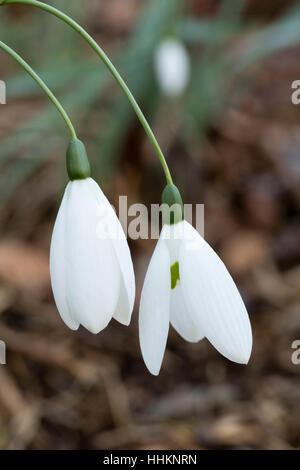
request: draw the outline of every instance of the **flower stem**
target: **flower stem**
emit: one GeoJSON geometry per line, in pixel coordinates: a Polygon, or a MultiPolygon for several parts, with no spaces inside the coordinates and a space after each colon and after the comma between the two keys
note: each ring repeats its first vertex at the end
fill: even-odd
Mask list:
{"type": "Polygon", "coordinates": [[[63,118],[70,132],[72,140],[76,140],[77,138],[75,130],[71,121],[69,117],[63,107],[51,91],[43,81],[37,74],[22,57],[17,54],[14,50],[0,40],[0,48],[2,49],[18,62],[26,71],[36,82],[41,88],[52,102],[55,106],[63,118]]]}
{"type": "Polygon", "coordinates": [[[62,20],[80,34],[89,44],[98,55],[112,74],[126,95],[140,121],[152,144],[157,154],[166,177],[167,184],[172,184],[173,182],[166,160],[152,130],[139,106],[130,90],[109,58],[103,50],[89,34],[76,22],[71,18],[59,10],[49,5],[39,1],[33,0],[4,0],[0,1],[0,5],[13,4],[25,4],[37,7],[47,12],[52,14],[62,20]]]}

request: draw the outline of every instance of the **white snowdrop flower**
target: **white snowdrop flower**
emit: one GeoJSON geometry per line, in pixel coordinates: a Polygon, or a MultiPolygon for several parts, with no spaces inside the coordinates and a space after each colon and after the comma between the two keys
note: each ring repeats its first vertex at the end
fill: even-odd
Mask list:
{"type": "Polygon", "coordinates": [[[243,364],[248,363],[252,347],[252,333],[249,318],[243,301],[233,280],[222,261],[211,247],[189,223],[183,220],[173,225],[164,225],[147,271],[141,295],[139,318],[139,331],[141,350],[146,366],[153,375],[158,375],[160,370],[165,350],[170,322],[177,332],[187,341],[196,342],[206,337],[219,352],[232,361],[243,364]]]}
{"type": "Polygon", "coordinates": [[[190,61],[188,53],[182,42],[174,38],[170,38],[162,41],[158,46],[155,52],[155,57],[154,64],[158,82],[161,89],[164,94],[170,97],[175,97],[183,93],[188,83],[190,72],[190,61]]]}
{"type": "MultiPolygon", "coordinates": [[[[135,284],[133,267],[129,248],[121,225],[111,205],[96,182],[89,176],[82,179],[72,179],[67,185],[56,220],[51,241],[50,256],[50,266],[51,282],[55,300],[59,313],[67,326],[73,330],[77,330],[80,324],[93,333],[97,333],[104,329],[113,317],[124,325],[129,325],[135,297],[135,284]]],[[[76,152],[83,153],[81,141],[74,141],[72,149],[73,157],[76,152]]],[[[69,175],[76,177],[76,165],[68,169],[69,175]]],[[[81,176],[88,176],[90,170],[79,172],[81,176]]]]}

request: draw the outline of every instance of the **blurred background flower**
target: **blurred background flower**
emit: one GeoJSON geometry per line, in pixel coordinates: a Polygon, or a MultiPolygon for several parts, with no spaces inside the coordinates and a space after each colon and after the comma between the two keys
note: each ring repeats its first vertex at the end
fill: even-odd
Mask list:
{"type": "Polygon", "coordinates": [[[174,97],[179,96],[184,92],[188,82],[190,69],[189,58],[188,52],[186,50],[183,43],[176,38],[169,37],[171,38],[164,38],[157,46],[155,53],[155,65],[156,77],[162,92],[167,96],[174,97]]]}
{"type": "MultiPolygon", "coordinates": [[[[65,156],[68,136],[60,118],[35,85],[10,58],[1,53],[0,78],[7,83],[7,104],[0,106],[0,338],[7,344],[7,364],[0,367],[0,447],[13,449],[94,448],[242,448],[287,449],[300,447],[300,368],[291,361],[291,342],[300,338],[300,156],[300,108],[291,102],[291,83],[300,77],[300,1],[212,0],[113,0],[106,2],[73,0],[54,0],[50,3],[65,11],[85,26],[113,59],[150,121],[165,153],[185,203],[205,203],[205,236],[229,268],[246,302],[253,328],[254,348],[248,367],[234,364],[221,357],[206,340],[194,345],[182,342],[175,331],[171,331],[163,372],[156,379],[147,372],[139,352],[136,308],[130,329],[115,323],[95,337],[82,328],[76,333],[69,332],[59,319],[50,289],[48,255],[51,234],[60,198],[66,181],[65,156]],[[160,91],[155,72],[155,53],[159,42],[173,34],[184,44],[190,58],[190,79],[183,94],[171,100],[160,91]]],[[[0,38],[23,55],[57,94],[76,123],[79,137],[87,144],[94,177],[116,207],[119,195],[128,195],[128,202],[159,203],[164,177],[155,155],[129,103],[98,58],[82,39],[57,19],[31,7],[13,5],[0,8],[0,38]]],[[[134,259],[137,282],[137,307],[142,284],[155,241],[147,240],[129,240],[134,259]]]]}

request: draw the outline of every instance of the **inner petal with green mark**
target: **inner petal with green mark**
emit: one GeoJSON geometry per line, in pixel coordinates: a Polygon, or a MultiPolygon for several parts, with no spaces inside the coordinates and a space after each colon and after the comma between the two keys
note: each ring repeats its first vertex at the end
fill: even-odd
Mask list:
{"type": "Polygon", "coordinates": [[[170,268],[171,276],[171,288],[173,291],[176,287],[177,283],[180,279],[179,272],[179,264],[177,260],[170,268]]]}

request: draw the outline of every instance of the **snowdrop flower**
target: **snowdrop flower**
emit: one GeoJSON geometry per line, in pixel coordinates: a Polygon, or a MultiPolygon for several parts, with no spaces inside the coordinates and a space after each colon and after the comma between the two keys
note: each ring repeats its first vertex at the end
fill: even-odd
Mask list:
{"type": "Polygon", "coordinates": [[[83,144],[79,140],[71,142],[67,154],[68,172],[71,180],[67,185],[56,220],[51,241],[50,258],[50,270],[52,287],[56,304],[62,319],[70,329],[77,330],[80,324],[93,333],[97,333],[104,329],[113,317],[124,325],[129,325],[135,297],[135,282],[132,262],[128,245],[122,228],[116,214],[98,185],[90,176],[89,165],[83,144]],[[107,228],[105,237],[103,227],[107,228]]]}
{"type": "Polygon", "coordinates": [[[232,361],[239,363],[248,363],[252,347],[252,337],[251,326],[245,306],[234,282],[222,261],[209,245],[186,220],[176,221],[173,225],[165,224],[163,227],[147,271],[141,295],[139,318],[139,333],[141,350],[146,366],[153,375],[158,375],[160,370],[165,351],[170,321],[174,328],[186,341],[197,342],[206,337],[219,352],[232,361]]]}
{"type": "Polygon", "coordinates": [[[155,59],[154,64],[158,82],[161,89],[164,94],[170,97],[175,97],[183,93],[187,85],[190,72],[190,61],[188,53],[182,42],[176,39],[170,38],[162,41],[157,48],[155,54],[155,59]]]}

